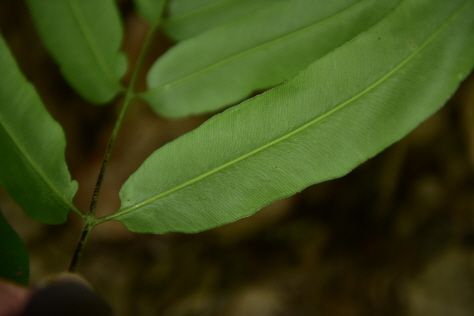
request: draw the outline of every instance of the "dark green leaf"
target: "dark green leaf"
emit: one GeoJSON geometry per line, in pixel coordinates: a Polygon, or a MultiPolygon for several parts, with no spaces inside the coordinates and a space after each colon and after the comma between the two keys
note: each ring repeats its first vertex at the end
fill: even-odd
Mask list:
{"type": "Polygon", "coordinates": [[[113,219],[121,221],[132,231],[149,233],[184,232],[196,232],[222,225],[252,214],[267,204],[300,191],[313,184],[345,175],[362,162],[375,155],[404,136],[443,105],[474,66],[474,0],[405,0],[379,23],[364,33],[315,62],[288,82],[261,95],[217,115],[198,128],[156,151],[126,182],[120,192],[122,207],[114,214],[98,220],[103,221],[113,219]]]}
{"type": "Polygon", "coordinates": [[[28,83],[18,68],[3,39],[0,36],[0,102],[0,183],[29,216],[44,223],[57,224],[65,221],[68,211],[72,210],[81,214],[72,204],[72,199],[77,189],[77,183],[72,181],[66,164],[64,155],[66,142],[61,126],[54,120],[46,110],[32,85],[28,83]]]}
{"type": "Polygon", "coordinates": [[[27,286],[29,277],[29,255],[22,241],[3,216],[1,209],[0,212],[0,278],[7,279],[27,286]]]}
{"type": "Polygon", "coordinates": [[[374,24],[397,4],[399,0],[380,1],[376,0],[345,0],[326,2],[307,0],[293,0],[279,3],[239,21],[213,30],[179,44],[173,48],[155,63],[148,76],[149,91],[145,92],[143,96],[157,113],[171,117],[180,117],[214,111],[248,97],[253,91],[274,86],[292,77],[309,64],[368,28],[374,24]]]}
{"type": "Polygon", "coordinates": [[[122,30],[118,13],[114,0],[26,0],[42,40],[53,57],[59,65],[64,76],[76,91],[89,101],[96,103],[103,103],[111,100],[121,89],[119,82],[126,70],[127,65],[125,56],[118,52],[122,41],[122,30]]]}

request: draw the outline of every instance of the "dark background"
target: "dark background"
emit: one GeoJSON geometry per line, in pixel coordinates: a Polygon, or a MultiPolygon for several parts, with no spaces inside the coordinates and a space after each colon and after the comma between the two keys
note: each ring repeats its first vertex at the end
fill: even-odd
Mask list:
{"type": "MultiPolygon", "coordinates": [[[[271,205],[249,218],[209,231],[197,234],[140,235],[129,232],[118,222],[102,223],[91,234],[79,271],[115,309],[118,315],[164,315],[168,316],[215,315],[235,316],[376,315],[448,315],[453,316],[474,315],[474,77],[470,76],[444,108],[401,141],[342,178],[315,185],[294,196],[271,205]]],[[[73,178],[79,181],[80,187],[75,202],[82,211],[87,209],[104,150],[120,104],[120,98],[103,108],[89,104],[76,95],[61,78],[58,68],[49,57],[37,36],[23,1],[1,0],[0,5],[0,29],[29,80],[33,82],[52,115],[64,128],[68,143],[66,156],[73,178]]],[[[99,216],[111,213],[119,208],[118,191],[121,185],[148,155],[165,143],[196,127],[209,117],[204,116],[174,121],[157,117],[146,105],[137,103],[129,110],[107,174],[99,206],[99,216]]],[[[26,244],[31,256],[31,283],[67,269],[81,230],[81,221],[74,213],[62,226],[46,226],[29,220],[2,190],[0,194],[0,206],[26,244]]],[[[133,65],[147,28],[135,15],[130,1],[119,1],[124,21],[125,36],[124,47],[133,65]]],[[[148,65],[171,45],[164,36],[158,35],[148,65]]],[[[139,87],[144,88],[143,77],[139,87]]]]}

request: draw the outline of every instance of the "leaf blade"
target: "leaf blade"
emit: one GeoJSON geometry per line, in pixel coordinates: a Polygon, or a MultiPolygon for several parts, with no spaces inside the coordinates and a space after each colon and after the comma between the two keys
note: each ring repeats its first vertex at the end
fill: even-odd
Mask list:
{"type": "Polygon", "coordinates": [[[104,103],[109,101],[121,90],[120,79],[125,73],[127,65],[126,58],[119,50],[122,40],[122,30],[117,9],[113,0],[96,1],[92,0],[28,0],[27,3],[39,34],[46,47],[56,62],[61,68],[61,72],[72,87],[86,99],[94,103],[104,103]]]}
{"type": "Polygon", "coordinates": [[[253,13],[255,10],[259,10],[282,0],[205,0],[197,1],[175,0],[170,2],[169,9],[169,15],[164,22],[164,31],[175,40],[183,40],[197,35],[205,31],[253,13]]]}
{"type": "Polygon", "coordinates": [[[77,189],[77,183],[72,181],[66,164],[64,155],[66,142],[61,126],[53,119],[43,106],[41,101],[35,90],[21,73],[3,39],[0,36],[0,71],[2,75],[0,82],[0,141],[2,154],[0,158],[0,183],[14,200],[18,203],[29,216],[38,221],[51,224],[57,224],[65,221],[69,210],[82,214],[73,206],[72,199],[77,189]]]}
{"type": "Polygon", "coordinates": [[[312,64],[307,69],[285,84],[217,115],[197,129],[158,150],[127,180],[120,193],[122,206],[116,213],[101,220],[118,219],[134,232],[161,233],[176,231],[190,233],[212,228],[252,214],[265,205],[295,193],[312,184],[345,175],[358,165],[401,138],[443,105],[474,66],[474,22],[471,17],[474,12],[474,2],[470,0],[449,2],[439,1],[411,1],[405,0],[385,19],[363,34],[312,64]]]}
{"type": "Polygon", "coordinates": [[[350,0],[333,2],[329,4],[308,0],[296,0],[277,3],[268,8],[239,21],[219,28],[183,42],[172,48],[152,66],[147,79],[149,89],[142,96],[158,114],[175,118],[215,111],[243,99],[258,89],[264,89],[278,84],[290,78],[307,65],[371,26],[394,7],[400,1],[350,0]],[[275,20],[280,22],[275,26],[275,20]]]}
{"type": "Polygon", "coordinates": [[[2,211],[0,209],[0,256],[3,260],[0,260],[0,278],[6,279],[24,285],[28,285],[29,273],[29,256],[28,252],[19,236],[17,234],[9,224],[3,215],[2,211]]]}

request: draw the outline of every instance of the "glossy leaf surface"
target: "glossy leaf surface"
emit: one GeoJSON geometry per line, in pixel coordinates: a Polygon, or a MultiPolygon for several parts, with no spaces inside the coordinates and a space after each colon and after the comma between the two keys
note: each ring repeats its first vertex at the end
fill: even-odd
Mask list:
{"type": "Polygon", "coordinates": [[[6,279],[20,284],[27,285],[29,277],[29,255],[22,241],[4,217],[2,212],[0,209],[0,278],[6,279]]]}
{"type": "Polygon", "coordinates": [[[219,226],[250,215],[267,204],[300,191],[313,184],[345,175],[358,165],[400,139],[443,105],[473,68],[474,63],[474,1],[406,0],[371,29],[312,64],[289,82],[217,115],[193,131],[156,151],[126,182],[120,192],[122,206],[116,213],[100,220],[117,219],[134,232],[159,233],[174,231],[192,233],[219,226]]]}
{"type": "Polygon", "coordinates": [[[379,1],[375,0],[347,0],[327,2],[308,0],[293,0],[278,3],[249,17],[205,33],[199,36],[180,43],[159,59],[151,69],[147,78],[149,89],[143,96],[158,114],[170,117],[179,117],[215,111],[249,96],[253,91],[274,86],[292,77],[309,64],[373,25],[396,5],[400,0],[379,1]]]}
{"type": "Polygon", "coordinates": [[[151,25],[157,25],[160,23],[162,15],[166,2],[166,0],[135,0],[135,5],[139,14],[145,18],[151,25]]]}
{"type": "Polygon", "coordinates": [[[0,184],[28,215],[34,219],[45,223],[56,224],[64,222],[70,209],[81,214],[72,204],[72,199],[77,189],[77,183],[71,179],[65,160],[65,138],[62,128],[50,115],[44,107],[34,88],[25,78],[18,68],[3,39],[0,36],[0,102],[0,184]]]}
{"type": "Polygon", "coordinates": [[[119,16],[114,0],[28,0],[27,2],[32,16],[42,40],[48,50],[59,65],[64,76],[75,90],[86,99],[94,103],[104,103],[111,100],[121,89],[119,81],[126,71],[127,64],[125,56],[118,52],[122,41],[122,29],[119,16]]]}
{"type": "Polygon", "coordinates": [[[187,0],[170,0],[168,8],[168,17],[165,22],[164,27],[165,32],[171,37],[176,40],[183,40],[194,36],[213,28],[230,22],[250,14],[260,9],[264,8],[282,0],[195,0],[191,1],[187,0]]]}

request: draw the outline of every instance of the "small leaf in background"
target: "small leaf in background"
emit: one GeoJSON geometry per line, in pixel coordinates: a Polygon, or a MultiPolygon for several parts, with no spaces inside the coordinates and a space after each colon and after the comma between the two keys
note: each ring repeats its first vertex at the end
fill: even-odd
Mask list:
{"type": "Polygon", "coordinates": [[[149,90],[142,95],[158,114],[175,118],[215,111],[248,97],[255,90],[272,87],[292,77],[309,64],[368,28],[374,24],[397,4],[399,0],[380,1],[376,0],[350,0],[326,2],[307,0],[293,0],[279,3],[239,21],[213,30],[183,42],[172,48],[153,65],[147,79],[149,90]]]}
{"type": "Polygon", "coordinates": [[[0,170],[0,184],[28,215],[34,219],[49,224],[58,224],[65,221],[70,210],[80,213],[72,204],[72,199],[77,189],[77,183],[71,179],[65,159],[65,149],[66,143],[64,134],[60,125],[54,121],[43,105],[33,86],[28,82],[18,68],[2,37],[0,37],[0,170]]]}
{"type": "Polygon", "coordinates": [[[257,10],[270,6],[275,3],[282,0],[195,0],[191,1],[187,0],[169,0],[168,18],[165,20],[164,27],[165,32],[172,38],[176,40],[183,40],[192,37],[205,31],[253,13],[257,10]]]}
{"type": "Polygon", "coordinates": [[[120,193],[122,207],[115,213],[98,221],[114,219],[122,222],[132,231],[146,233],[164,233],[172,231],[191,233],[213,228],[250,215],[269,203],[296,193],[313,184],[342,176],[404,136],[443,105],[474,66],[474,1],[470,0],[405,0],[391,13],[369,30],[315,62],[288,82],[267,92],[215,116],[195,130],[164,146],[151,155],[123,186],[120,193]]]}
{"type": "Polygon", "coordinates": [[[75,90],[88,101],[95,103],[104,103],[111,100],[121,89],[120,78],[124,75],[127,65],[125,56],[118,51],[122,41],[122,28],[117,8],[114,0],[28,0],[27,3],[39,34],[46,47],[60,67],[63,75],[75,90]]]}
{"type": "Polygon", "coordinates": [[[27,285],[29,277],[29,255],[22,241],[4,217],[2,212],[0,209],[0,278],[6,279],[20,284],[27,285]]]}
{"type": "Polygon", "coordinates": [[[165,7],[167,0],[135,0],[135,5],[139,14],[143,17],[152,25],[157,25],[160,23],[163,11],[165,7]]]}

